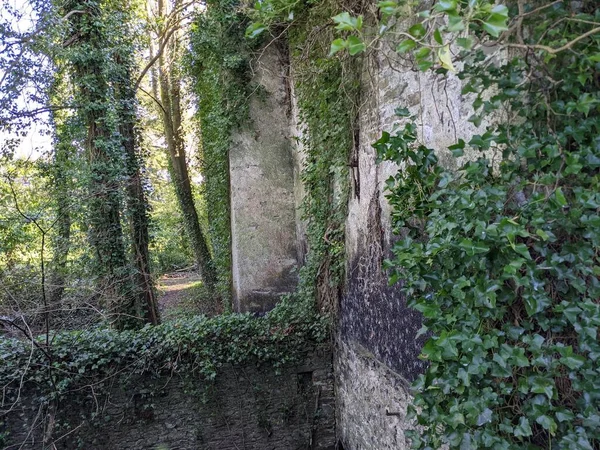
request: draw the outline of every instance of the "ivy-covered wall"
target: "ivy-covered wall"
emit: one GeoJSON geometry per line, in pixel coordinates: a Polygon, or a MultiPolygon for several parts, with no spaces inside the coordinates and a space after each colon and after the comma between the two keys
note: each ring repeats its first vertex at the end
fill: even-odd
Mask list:
{"type": "Polygon", "coordinates": [[[386,449],[410,448],[404,432],[412,427],[406,419],[406,409],[411,401],[409,383],[425,370],[427,364],[418,358],[427,336],[417,335],[422,324],[420,313],[410,308],[401,292],[401,283],[390,287],[388,274],[383,261],[391,257],[391,249],[396,241],[403,238],[392,232],[392,207],[386,197],[387,180],[400,169],[395,163],[379,161],[373,143],[377,141],[385,130],[392,130],[401,120],[394,110],[405,108],[417,117],[419,137],[431,147],[439,150],[440,160],[451,162],[450,153],[447,149],[458,137],[467,140],[478,130],[467,119],[471,114],[468,100],[461,95],[461,81],[454,75],[425,74],[411,70],[411,62],[402,59],[387,49],[371,53],[362,68],[361,89],[366,101],[361,109],[358,122],[360,139],[357,152],[357,163],[353,173],[356,183],[348,207],[346,227],[347,288],[340,304],[338,343],[335,357],[338,409],[338,430],[345,448],[386,449]],[[377,436],[376,441],[368,444],[363,442],[365,436],[377,436]]]}
{"type": "Polygon", "coordinates": [[[226,366],[220,370],[215,382],[208,382],[192,376],[166,376],[116,377],[106,381],[109,389],[94,389],[94,384],[85,386],[69,395],[54,409],[40,408],[35,391],[28,385],[22,389],[19,402],[3,422],[0,432],[4,449],[84,449],[89,450],[123,449],[240,450],[272,450],[301,448],[332,449],[335,443],[332,373],[329,348],[325,346],[305,357],[298,365],[285,367],[277,374],[270,368],[258,368],[254,365],[226,366]],[[53,426],[53,440],[44,440],[44,435],[49,426],[53,426]]]}

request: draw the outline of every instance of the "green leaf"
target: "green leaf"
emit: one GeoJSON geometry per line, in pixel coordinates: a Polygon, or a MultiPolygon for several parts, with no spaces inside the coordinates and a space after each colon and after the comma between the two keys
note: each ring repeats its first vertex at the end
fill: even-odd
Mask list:
{"type": "Polygon", "coordinates": [[[487,408],[478,416],[477,421],[477,426],[481,426],[492,421],[492,417],[493,415],[492,411],[488,408],[487,408]]]}
{"type": "Polygon", "coordinates": [[[417,59],[421,59],[426,58],[431,54],[431,49],[426,47],[421,47],[420,49],[415,52],[415,56],[417,59]]]}
{"type": "Polygon", "coordinates": [[[568,356],[560,358],[560,363],[568,367],[573,370],[581,368],[585,363],[585,358],[579,355],[570,355],[572,356],[568,356]]]}
{"type": "Polygon", "coordinates": [[[348,46],[349,54],[353,56],[365,50],[366,46],[358,37],[354,36],[349,36],[347,40],[348,44],[348,46]]]}
{"type": "Polygon", "coordinates": [[[443,45],[443,40],[439,29],[436,29],[433,34],[434,39],[439,45],[443,45]]]}
{"type": "Polygon", "coordinates": [[[434,10],[440,12],[446,12],[455,11],[457,7],[457,1],[455,0],[438,0],[434,6],[434,10]]]}
{"type": "Polygon", "coordinates": [[[519,419],[519,423],[514,429],[514,436],[517,437],[527,437],[532,435],[533,434],[529,421],[526,417],[520,417],[519,419]]]}
{"type": "Polygon", "coordinates": [[[267,27],[261,23],[256,22],[251,24],[247,27],[247,28],[245,32],[245,36],[250,39],[256,38],[258,36],[264,31],[265,31],[267,27]]]}
{"type": "Polygon", "coordinates": [[[449,17],[449,21],[447,29],[450,32],[459,32],[464,30],[465,28],[464,22],[460,16],[450,15],[449,17]]]}
{"type": "Polygon", "coordinates": [[[558,187],[555,191],[555,199],[560,206],[564,207],[568,205],[568,203],[565,196],[560,187],[558,187]]]}
{"type": "Polygon", "coordinates": [[[332,42],[329,54],[329,56],[332,56],[341,50],[344,49],[348,47],[348,43],[346,40],[342,39],[336,39],[332,42]]]}
{"type": "Polygon", "coordinates": [[[410,115],[410,111],[405,107],[399,107],[394,110],[395,115],[396,115],[399,117],[409,117],[410,115]]]}
{"type": "Polygon", "coordinates": [[[534,376],[536,377],[531,377],[530,382],[531,388],[531,392],[540,394],[544,394],[549,398],[547,399],[552,399],[554,390],[553,381],[550,380],[541,376],[534,376]]]}
{"type": "Polygon", "coordinates": [[[484,21],[482,26],[485,31],[489,34],[494,37],[498,37],[501,33],[508,30],[507,21],[507,17],[500,14],[492,14],[484,21]]]}
{"type": "Polygon", "coordinates": [[[378,7],[383,15],[391,15],[395,13],[398,7],[398,3],[395,1],[381,1],[378,3],[378,7]]]}
{"type": "Polygon", "coordinates": [[[421,60],[417,62],[417,67],[420,71],[424,72],[428,70],[432,67],[433,67],[433,62],[432,62],[429,60],[421,60]]]}
{"type": "Polygon", "coordinates": [[[450,146],[447,148],[453,153],[451,154],[455,157],[459,157],[464,155],[464,149],[466,145],[464,140],[463,139],[459,139],[457,143],[450,146]]]}
{"type": "Polygon", "coordinates": [[[546,415],[540,415],[540,416],[536,418],[536,422],[541,425],[544,429],[548,430],[552,435],[556,432],[557,428],[557,425],[555,421],[550,417],[546,415]]]}
{"type": "Polygon", "coordinates": [[[424,27],[421,23],[417,23],[408,29],[408,33],[412,36],[417,39],[419,39],[425,36],[426,32],[425,28],[424,27]]]}
{"type": "Polygon", "coordinates": [[[530,260],[532,259],[527,246],[525,244],[519,243],[520,244],[513,245],[513,249],[519,254],[525,258],[525,259],[530,260]]]}
{"type": "Polygon", "coordinates": [[[469,239],[464,239],[459,243],[459,247],[465,251],[467,255],[472,256],[476,254],[485,253],[489,251],[489,247],[486,246],[481,243],[475,243],[469,239]]]}
{"type": "Polygon", "coordinates": [[[547,241],[548,240],[550,236],[545,231],[541,229],[537,229],[536,231],[536,235],[538,235],[543,241],[547,241]]]}
{"type": "Polygon", "coordinates": [[[467,50],[471,50],[473,46],[473,39],[470,37],[459,37],[461,38],[457,38],[457,45],[467,50]]]}
{"type": "Polygon", "coordinates": [[[335,23],[337,24],[335,28],[341,31],[357,31],[361,29],[363,20],[362,16],[356,17],[350,16],[349,12],[343,12],[332,18],[335,23]]]}
{"type": "Polygon", "coordinates": [[[401,54],[407,53],[408,52],[412,50],[416,47],[416,42],[412,39],[407,39],[403,41],[397,46],[396,51],[401,54]]]}

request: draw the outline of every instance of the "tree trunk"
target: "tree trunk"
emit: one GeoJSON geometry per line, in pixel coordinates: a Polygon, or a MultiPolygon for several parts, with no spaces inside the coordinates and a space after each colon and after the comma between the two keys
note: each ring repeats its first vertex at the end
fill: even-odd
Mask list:
{"type": "MultiPolygon", "coordinates": [[[[175,32],[170,42],[165,45],[162,53],[159,58],[158,77],[164,129],[169,157],[169,170],[175,189],[179,205],[184,218],[185,226],[195,257],[201,277],[208,288],[213,292],[217,279],[216,272],[205,236],[200,225],[194,201],[185,152],[184,131],[182,125],[180,95],[181,77],[175,65],[175,60],[179,50],[179,40],[175,32]]],[[[166,7],[163,0],[159,0],[158,5],[160,17],[166,17],[166,7]]]]}
{"type": "Polygon", "coordinates": [[[135,115],[135,94],[131,77],[131,72],[125,55],[125,61],[118,61],[118,64],[122,65],[123,77],[118,84],[117,93],[121,93],[119,114],[120,130],[127,163],[127,187],[126,191],[128,211],[130,226],[131,250],[135,269],[134,280],[137,290],[137,309],[143,314],[145,321],[155,325],[159,323],[158,306],[153,282],[151,277],[149,247],[149,223],[147,198],[143,186],[138,154],[136,150],[135,115]]]}
{"type": "Polygon", "coordinates": [[[72,149],[68,137],[61,130],[66,124],[58,124],[55,120],[56,134],[56,140],[53,169],[53,188],[56,204],[56,230],[53,241],[53,255],[49,280],[49,303],[53,309],[61,301],[65,286],[65,279],[66,267],[70,246],[71,223],[70,202],[69,198],[70,185],[67,166],[72,149]]]}
{"type": "Polygon", "coordinates": [[[108,61],[103,50],[107,40],[102,27],[102,9],[97,1],[86,1],[85,4],[73,4],[73,10],[84,10],[87,14],[77,14],[70,17],[74,37],[76,41],[72,63],[74,68],[73,82],[77,90],[80,107],[79,112],[87,129],[87,139],[85,145],[90,172],[88,186],[89,201],[88,206],[88,220],[90,241],[96,252],[99,289],[107,304],[111,319],[118,328],[138,326],[140,322],[136,315],[136,296],[130,278],[130,268],[126,256],[121,223],[121,181],[124,174],[122,166],[122,148],[111,113],[114,107],[106,74],[108,61]]]}

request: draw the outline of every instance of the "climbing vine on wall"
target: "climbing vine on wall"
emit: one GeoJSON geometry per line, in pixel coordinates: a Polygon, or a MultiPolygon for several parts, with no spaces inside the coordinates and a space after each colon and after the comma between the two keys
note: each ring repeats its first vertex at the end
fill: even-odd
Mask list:
{"type": "Polygon", "coordinates": [[[188,55],[188,72],[192,80],[198,106],[197,113],[200,125],[201,141],[200,156],[204,178],[203,189],[208,202],[209,233],[219,278],[218,288],[223,298],[226,309],[230,309],[231,263],[231,246],[229,198],[229,167],[228,152],[234,127],[242,125],[248,116],[248,100],[250,92],[250,82],[249,61],[251,50],[243,37],[248,19],[243,13],[237,0],[229,1],[209,1],[205,11],[197,16],[192,27],[190,37],[190,51],[188,55]]]}
{"type": "Polygon", "coordinates": [[[207,197],[214,209],[211,221],[213,246],[222,273],[229,273],[229,232],[228,150],[233,127],[243,126],[248,114],[247,103],[252,91],[249,63],[253,51],[278,39],[290,46],[292,73],[298,103],[302,132],[300,143],[306,153],[306,161],[301,175],[306,194],[303,206],[303,218],[307,221],[308,261],[302,270],[299,296],[313,306],[316,297],[325,310],[335,303],[343,282],[344,268],[344,228],[348,190],[348,174],[349,154],[353,146],[353,122],[355,118],[358,90],[355,60],[328,57],[331,36],[330,17],[338,7],[331,2],[323,2],[298,9],[295,14],[265,9],[246,10],[235,1],[208,3],[206,12],[198,16],[191,40],[190,70],[198,100],[207,197]],[[268,28],[259,19],[267,23],[273,33],[262,33],[268,28]],[[321,24],[315,33],[315,24],[321,24]]]}
{"type": "MultiPolygon", "coordinates": [[[[423,331],[432,334],[421,354],[431,365],[417,381],[412,416],[422,428],[410,434],[414,448],[491,448],[504,449],[531,448],[592,449],[600,447],[600,346],[597,339],[600,322],[600,193],[600,77],[600,9],[594,1],[517,2],[509,7],[483,2],[442,1],[419,15],[422,19],[403,36],[397,51],[411,55],[420,70],[452,71],[462,63],[463,95],[472,94],[474,113],[470,120],[476,124],[490,123],[485,132],[448,148],[458,158],[468,149],[478,155],[453,172],[440,166],[435,152],[418,142],[415,119],[405,109],[398,112],[406,126],[394,135],[385,133],[375,145],[381,159],[393,161],[406,168],[388,181],[388,196],[395,209],[393,226],[405,237],[394,247],[394,258],[387,262],[393,281],[401,279],[410,304],[424,315],[423,331]],[[430,18],[435,13],[449,16],[441,31],[430,18]]],[[[381,9],[396,8],[396,2],[380,2],[381,9]]],[[[349,30],[359,39],[359,27],[349,30]]]]}
{"type": "MultiPolygon", "coordinates": [[[[359,61],[347,58],[330,58],[329,45],[333,36],[330,17],[340,7],[336,3],[327,1],[304,5],[268,4],[257,5],[255,10],[250,14],[254,20],[247,30],[247,36],[257,35],[264,32],[269,26],[271,30],[286,30],[291,52],[291,75],[299,113],[301,135],[298,139],[306,158],[302,167],[301,180],[306,193],[302,205],[302,217],[307,223],[308,254],[306,263],[300,273],[300,282],[295,301],[304,301],[313,306],[316,300],[321,311],[329,311],[335,308],[344,282],[345,270],[345,224],[349,191],[349,173],[350,155],[355,144],[354,130],[359,100],[359,61]]],[[[358,3],[357,12],[361,9],[358,3]]]]}

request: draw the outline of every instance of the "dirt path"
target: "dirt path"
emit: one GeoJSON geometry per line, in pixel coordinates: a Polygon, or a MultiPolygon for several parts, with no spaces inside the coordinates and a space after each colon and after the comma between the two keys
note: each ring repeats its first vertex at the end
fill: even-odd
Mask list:
{"type": "Polygon", "coordinates": [[[189,271],[191,272],[177,272],[163,275],[158,281],[159,298],[158,300],[160,313],[164,320],[189,315],[203,314],[213,316],[221,312],[221,305],[209,296],[204,287],[198,273],[189,271]]]}

